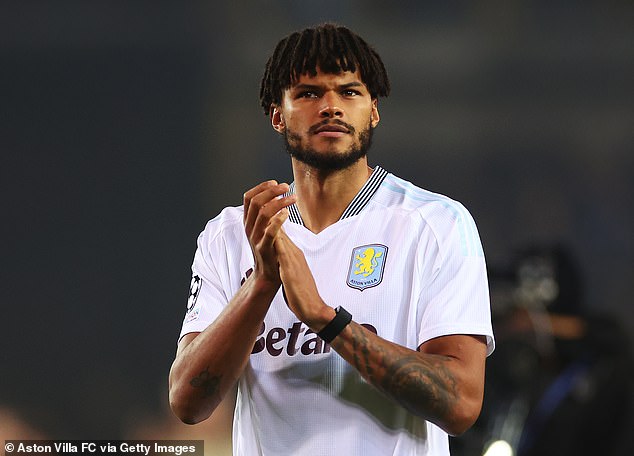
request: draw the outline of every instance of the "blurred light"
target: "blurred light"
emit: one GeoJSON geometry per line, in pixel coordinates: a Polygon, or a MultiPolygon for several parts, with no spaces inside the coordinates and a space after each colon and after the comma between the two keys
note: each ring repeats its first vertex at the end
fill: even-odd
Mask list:
{"type": "Polygon", "coordinates": [[[491,443],[486,450],[483,456],[513,456],[514,453],[513,449],[509,443],[503,440],[498,440],[491,443]]]}

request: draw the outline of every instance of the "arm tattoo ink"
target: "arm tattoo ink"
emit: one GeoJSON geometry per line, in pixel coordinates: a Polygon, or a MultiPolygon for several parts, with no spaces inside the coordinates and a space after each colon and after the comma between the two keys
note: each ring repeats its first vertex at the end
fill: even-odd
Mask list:
{"type": "Polygon", "coordinates": [[[354,327],[353,331],[352,344],[355,367],[361,372],[365,372],[372,381],[374,378],[374,370],[372,367],[370,357],[370,351],[368,347],[368,342],[363,329],[354,327]],[[360,359],[359,352],[363,355],[363,360],[360,359]]]}
{"type": "Polygon", "coordinates": [[[352,332],[351,344],[353,363],[359,372],[378,388],[415,414],[421,406],[429,411],[430,415],[442,417],[451,412],[452,406],[456,400],[457,388],[456,380],[451,372],[440,358],[437,362],[424,360],[414,354],[395,357],[379,346],[371,347],[364,329],[356,326],[351,326],[352,332]]]}
{"type": "Polygon", "coordinates": [[[201,371],[198,375],[190,380],[190,385],[195,388],[202,388],[204,397],[209,397],[214,395],[217,393],[220,382],[222,376],[214,376],[210,374],[209,369],[209,365],[205,370],[201,371]]]}
{"type": "Polygon", "coordinates": [[[443,417],[450,413],[456,398],[456,381],[451,372],[441,363],[431,363],[422,361],[416,356],[411,355],[386,365],[386,374],[380,386],[385,391],[398,398],[403,405],[412,410],[411,404],[424,404],[435,416],[443,417]]]}

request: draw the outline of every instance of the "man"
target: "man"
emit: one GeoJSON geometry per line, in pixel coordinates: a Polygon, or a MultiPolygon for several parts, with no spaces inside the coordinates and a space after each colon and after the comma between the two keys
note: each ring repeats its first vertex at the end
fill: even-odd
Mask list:
{"type": "Polygon", "coordinates": [[[177,352],[170,374],[170,403],[175,415],[188,424],[208,418],[235,382],[239,382],[233,436],[234,453],[240,455],[373,455],[448,454],[448,434],[460,434],[472,425],[480,411],[483,395],[485,358],[493,349],[485,263],[478,235],[471,216],[462,205],[445,197],[418,188],[378,167],[369,169],[366,156],[374,129],[379,123],[378,97],[389,95],[389,81],[380,56],[359,37],[344,27],[327,24],[294,33],[281,40],[268,62],[261,86],[261,103],[275,130],[284,137],[295,179],[291,185],[268,180],[245,192],[243,207],[225,209],[201,232],[193,264],[192,290],[177,352]]]}

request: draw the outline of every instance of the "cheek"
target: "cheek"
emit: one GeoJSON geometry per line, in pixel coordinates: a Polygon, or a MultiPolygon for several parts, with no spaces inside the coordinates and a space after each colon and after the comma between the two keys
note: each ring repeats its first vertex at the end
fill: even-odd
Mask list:
{"type": "Polygon", "coordinates": [[[283,102],[282,105],[282,109],[281,111],[284,117],[287,121],[292,119],[296,119],[298,112],[297,106],[287,100],[287,101],[283,102]]]}
{"type": "Polygon", "coordinates": [[[301,113],[295,110],[287,110],[285,113],[285,118],[287,125],[295,126],[297,129],[297,126],[301,126],[304,122],[301,113]]]}
{"type": "Polygon", "coordinates": [[[292,130],[287,128],[285,131],[285,135],[286,141],[290,144],[301,144],[302,140],[302,137],[298,134],[296,133],[292,130]]]}
{"type": "Polygon", "coordinates": [[[295,113],[288,113],[285,117],[285,122],[286,130],[291,130],[297,139],[303,138],[308,140],[308,132],[311,125],[304,117],[295,113]]]}

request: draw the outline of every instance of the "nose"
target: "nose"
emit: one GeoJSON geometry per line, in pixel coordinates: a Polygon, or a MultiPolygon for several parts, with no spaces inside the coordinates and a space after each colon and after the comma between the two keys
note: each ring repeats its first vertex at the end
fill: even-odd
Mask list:
{"type": "Polygon", "coordinates": [[[320,117],[324,118],[328,118],[343,117],[343,109],[340,108],[339,99],[336,94],[330,92],[326,92],[322,97],[322,104],[319,113],[320,117]]]}

